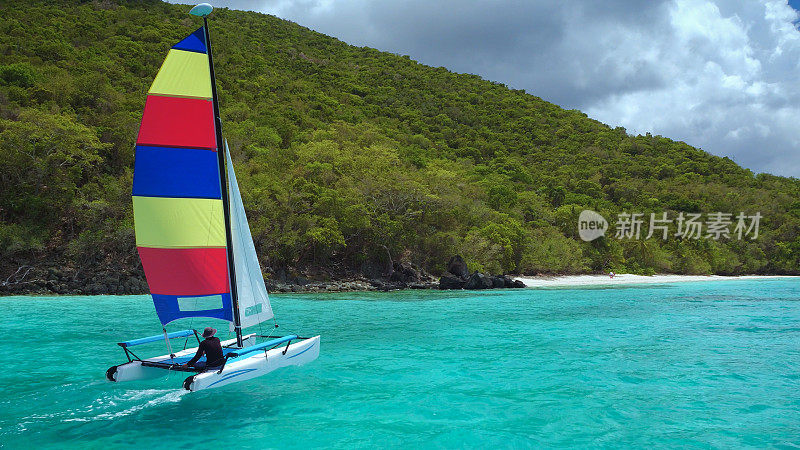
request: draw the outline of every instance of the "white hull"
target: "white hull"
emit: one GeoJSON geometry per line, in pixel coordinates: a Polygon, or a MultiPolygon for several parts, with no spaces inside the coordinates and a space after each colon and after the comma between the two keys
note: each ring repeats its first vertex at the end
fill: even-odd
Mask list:
{"type": "MultiPolygon", "coordinates": [[[[117,382],[131,381],[151,379],[165,376],[165,369],[154,367],[143,366],[138,359],[128,363],[116,366],[116,371],[110,374],[109,380],[117,382]]],[[[188,356],[192,356],[198,351],[196,347],[179,351],[174,353],[176,358],[188,356]]],[[[145,361],[153,362],[170,363],[171,358],[170,355],[161,355],[161,356],[145,359],[145,361]]],[[[243,336],[243,342],[245,346],[254,344],[254,334],[243,336]]],[[[225,347],[236,344],[236,339],[221,341],[221,345],[225,347]]]]}
{"type": "Polygon", "coordinates": [[[113,377],[113,381],[117,382],[152,379],[165,376],[165,370],[159,368],[142,366],[140,361],[132,361],[132,362],[118,366],[117,366],[116,371],[111,376],[110,381],[113,377]]]}
{"type": "MultiPolygon", "coordinates": [[[[219,387],[233,383],[259,377],[279,368],[294,365],[301,365],[315,360],[319,356],[320,340],[320,335],[294,343],[288,346],[282,345],[265,353],[261,351],[255,353],[251,356],[237,358],[229,360],[220,374],[217,370],[190,375],[184,382],[184,387],[189,390],[195,391],[219,387]]],[[[165,376],[169,369],[155,367],[143,366],[141,361],[136,360],[119,366],[108,374],[110,380],[118,382],[151,379],[165,376]]],[[[196,347],[174,353],[176,358],[195,355],[196,347]]],[[[170,363],[170,355],[163,355],[158,357],[146,359],[145,361],[165,363],[170,363]]],[[[244,336],[245,348],[250,343],[254,343],[253,335],[244,336]]],[[[221,342],[223,346],[235,344],[235,339],[221,342]]]]}
{"type": "Polygon", "coordinates": [[[259,352],[249,357],[233,360],[226,364],[221,374],[216,371],[206,372],[191,376],[185,380],[184,387],[191,391],[196,391],[220,387],[229,384],[262,376],[279,368],[294,365],[298,366],[313,361],[319,356],[320,344],[320,335],[287,346],[282,345],[265,353],[259,352]]]}

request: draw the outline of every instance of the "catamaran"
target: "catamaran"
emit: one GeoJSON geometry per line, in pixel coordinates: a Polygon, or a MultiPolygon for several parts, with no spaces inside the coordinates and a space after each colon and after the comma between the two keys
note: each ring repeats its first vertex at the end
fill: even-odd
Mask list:
{"type": "Polygon", "coordinates": [[[136,242],[157,315],[162,325],[162,334],[118,343],[124,351],[128,362],[110,367],[105,374],[108,380],[117,382],[153,378],[165,375],[171,371],[191,373],[182,384],[185,389],[192,391],[214,388],[260,376],[282,367],[309,363],[319,356],[320,336],[304,338],[294,334],[277,336],[254,333],[243,335],[242,330],[274,318],[244,209],[227,143],[222,136],[214,69],[207,19],[213,8],[205,3],[193,7],[189,14],[203,18],[203,26],[171,48],[148,92],[135,150],[134,180],[132,189],[136,242]],[[222,341],[224,362],[221,366],[205,369],[185,366],[198,348],[186,348],[190,338],[200,339],[195,329],[167,332],[166,325],[181,318],[219,318],[228,322],[236,338],[222,341]],[[135,354],[133,347],[164,339],[168,354],[143,359],[135,354]],[[170,340],[183,338],[184,348],[173,353],[170,340]]]}

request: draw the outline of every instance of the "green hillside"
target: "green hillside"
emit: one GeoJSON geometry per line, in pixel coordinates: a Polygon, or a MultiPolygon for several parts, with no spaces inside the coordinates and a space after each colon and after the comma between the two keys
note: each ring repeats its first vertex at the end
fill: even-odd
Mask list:
{"type": "MultiPolygon", "coordinates": [[[[728,160],[661,136],[634,136],[521,91],[475,77],[423,65],[407,57],[353,46],[275,17],[249,12],[217,10],[211,22],[224,133],[229,141],[257,249],[270,277],[279,271],[336,274],[373,271],[390,260],[407,260],[438,274],[452,254],[462,254],[471,267],[497,273],[665,272],[684,273],[800,273],[800,180],[753,173],[728,160]],[[616,239],[612,235],[586,244],[577,237],[577,217],[582,209],[594,209],[613,222],[620,212],[659,213],[724,212],[762,214],[758,239],[616,239]]],[[[0,282],[22,265],[55,264],[72,269],[77,276],[111,266],[132,274],[140,273],[133,232],[130,194],[135,139],[147,90],[169,47],[199,26],[183,6],[151,1],[38,2],[5,0],[0,6],[0,223],[0,282]]]]}

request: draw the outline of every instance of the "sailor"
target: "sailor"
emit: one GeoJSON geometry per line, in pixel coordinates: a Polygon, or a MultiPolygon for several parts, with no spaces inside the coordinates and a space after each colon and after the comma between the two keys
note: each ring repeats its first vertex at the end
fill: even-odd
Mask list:
{"type": "Polygon", "coordinates": [[[191,360],[187,362],[186,366],[193,366],[197,368],[218,367],[224,363],[224,358],[220,339],[213,336],[218,331],[211,327],[206,327],[201,335],[205,339],[199,344],[197,352],[191,360]],[[206,361],[198,361],[205,353],[206,361]]]}

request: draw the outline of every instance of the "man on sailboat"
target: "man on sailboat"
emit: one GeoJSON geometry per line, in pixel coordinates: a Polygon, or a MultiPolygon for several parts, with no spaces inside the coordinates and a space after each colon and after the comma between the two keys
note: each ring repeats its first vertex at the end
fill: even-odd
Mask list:
{"type": "Polygon", "coordinates": [[[197,368],[208,368],[221,366],[224,362],[224,357],[220,340],[213,335],[218,331],[211,327],[206,327],[202,335],[205,339],[199,344],[197,352],[191,360],[187,362],[186,366],[193,366],[197,368]],[[197,362],[204,354],[206,357],[206,361],[197,362]]]}

